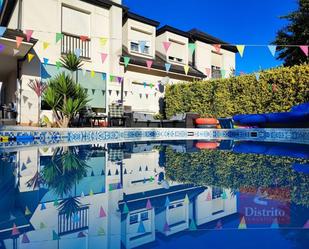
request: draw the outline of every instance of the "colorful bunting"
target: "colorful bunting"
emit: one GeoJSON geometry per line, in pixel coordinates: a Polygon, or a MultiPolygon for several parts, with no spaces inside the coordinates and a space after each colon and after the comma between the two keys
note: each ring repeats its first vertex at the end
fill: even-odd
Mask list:
{"type": "Polygon", "coordinates": [[[19,48],[21,44],[24,39],[23,37],[17,36],[16,39],[16,47],[19,48]]]}
{"type": "Polygon", "coordinates": [[[246,229],[247,228],[245,219],[243,216],[239,225],[238,228],[239,229],[246,229]]]}
{"type": "Polygon", "coordinates": [[[126,67],[127,67],[130,61],[130,57],[123,57],[124,61],[125,68],[126,67]]]}
{"type": "Polygon", "coordinates": [[[25,164],[26,163],[23,163],[21,169],[21,171],[28,169],[27,168],[25,164]]]}
{"type": "Polygon", "coordinates": [[[146,60],[146,62],[148,70],[150,70],[152,66],[153,62],[152,60],[146,60]]]}
{"type": "Polygon", "coordinates": [[[22,239],[21,243],[30,243],[30,241],[26,233],[24,233],[22,237],[22,239]]]}
{"type": "Polygon", "coordinates": [[[146,205],[146,209],[149,209],[147,210],[152,209],[152,207],[150,199],[148,199],[146,205]]]}
{"type": "Polygon", "coordinates": [[[214,47],[216,52],[219,53],[220,53],[221,45],[222,44],[213,44],[213,48],[214,47]]]}
{"type": "Polygon", "coordinates": [[[309,220],[306,220],[308,221],[304,224],[303,228],[305,229],[309,229],[309,220]]]}
{"type": "Polygon", "coordinates": [[[141,220],[138,227],[137,233],[145,233],[146,231],[142,220],[141,220]]]}
{"type": "Polygon", "coordinates": [[[207,195],[206,201],[211,201],[212,199],[210,191],[209,191],[207,195]]]}
{"type": "Polygon", "coordinates": [[[166,72],[169,72],[171,67],[171,64],[169,63],[165,63],[165,66],[166,72]]]}
{"type": "Polygon", "coordinates": [[[0,53],[4,50],[5,46],[2,44],[0,44],[0,53]]]}
{"type": "Polygon", "coordinates": [[[194,43],[189,43],[188,45],[190,53],[193,54],[196,48],[196,44],[194,43]]]}
{"type": "Polygon", "coordinates": [[[167,195],[165,202],[165,206],[166,208],[169,207],[170,203],[169,197],[167,195]]]}
{"type": "Polygon", "coordinates": [[[89,196],[93,196],[94,194],[93,190],[91,189],[89,193],[89,196]]]}
{"type": "Polygon", "coordinates": [[[101,46],[105,46],[107,42],[108,39],[104,37],[102,37],[101,36],[100,41],[101,46]]]}
{"type": "Polygon", "coordinates": [[[43,64],[46,66],[48,64],[49,60],[48,58],[43,58],[43,64]]]}
{"type": "Polygon", "coordinates": [[[257,81],[259,81],[260,75],[260,73],[256,72],[255,75],[257,81]]]}
{"type": "Polygon", "coordinates": [[[163,46],[165,50],[166,54],[167,53],[171,45],[171,42],[163,42],[163,46]]]}
{"type": "Polygon", "coordinates": [[[95,73],[92,69],[90,74],[91,76],[91,78],[93,78],[95,77],[95,73]]]}
{"type": "Polygon", "coordinates": [[[57,43],[61,40],[63,39],[64,35],[61,33],[56,33],[56,43],[57,43]]]}
{"type": "Polygon", "coordinates": [[[221,196],[223,200],[227,199],[227,195],[225,191],[226,190],[224,190],[221,196]]]}
{"type": "Polygon", "coordinates": [[[29,64],[30,63],[34,57],[34,54],[28,53],[27,57],[28,59],[29,64]]]}
{"type": "Polygon", "coordinates": [[[26,38],[27,42],[30,42],[31,38],[33,34],[33,30],[25,30],[26,38]]]}
{"type": "Polygon", "coordinates": [[[60,61],[56,61],[56,66],[58,71],[62,66],[62,63],[60,61]]]}
{"type": "Polygon", "coordinates": [[[28,207],[26,205],[25,210],[25,215],[27,216],[32,214],[28,207]]]}
{"type": "Polygon", "coordinates": [[[80,40],[84,42],[88,40],[90,38],[87,36],[82,36],[84,35],[80,36],[80,40]]]}
{"type": "Polygon", "coordinates": [[[60,238],[58,234],[57,234],[55,230],[53,230],[52,233],[53,240],[59,240],[60,238]]]}
{"type": "Polygon", "coordinates": [[[50,43],[48,42],[43,42],[43,50],[46,50],[50,45],[50,43]]]}
{"type": "Polygon", "coordinates": [[[58,199],[54,200],[53,204],[54,206],[58,206],[59,204],[58,200],[56,200],[58,199]]]}
{"type": "Polygon", "coordinates": [[[122,214],[126,214],[129,213],[129,209],[126,203],[124,203],[122,214]]]}
{"type": "Polygon", "coordinates": [[[273,56],[275,56],[276,51],[277,47],[276,45],[268,45],[268,48],[272,55],[273,56]]]}
{"type": "Polygon", "coordinates": [[[245,45],[236,45],[238,51],[241,57],[243,57],[244,49],[245,49],[245,45]]]}
{"type": "Polygon", "coordinates": [[[106,217],[106,214],[102,206],[101,205],[99,213],[99,217],[102,218],[106,217]]]}
{"type": "Polygon", "coordinates": [[[222,223],[221,220],[219,220],[216,225],[215,228],[216,229],[222,229],[223,225],[222,227],[222,223]]]}
{"type": "Polygon", "coordinates": [[[220,69],[221,77],[224,78],[225,78],[226,74],[226,70],[224,69],[220,69]]]}
{"type": "Polygon", "coordinates": [[[278,229],[279,227],[278,220],[276,217],[271,225],[271,229],[278,229]]]}
{"type": "Polygon", "coordinates": [[[102,73],[102,80],[105,81],[106,81],[107,77],[107,74],[106,73],[102,73]]]}
{"type": "Polygon", "coordinates": [[[42,203],[41,206],[41,210],[45,210],[46,208],[45,203],[42,203]]]}
{"type": "Polygon", "coordinates": [[[193,218],[190,223],[189,230],[193,231],[197,230],[197,227],[195,222],[193,218]]]}
{"type": "Polygon", "coordinates": [[[20,233],[15,223],[14,222],[11,235],[13,236],[17,235],[21,234],[20,233]]]}
{"type": "Polygon", "coordinates": [[[3,26],[0,26],[0,36],[1,38],[4,34],[7,28],[3,26]]]}
{"type": "Polygon", "coordinates": [[[308,45],[301,45],[300,48],[307,57],[308,55],[308,45]]]}
{"type": "Polygon", "coordinates": [[[101,60],[103,65],[105,61],[108,55],[109,54],[103,53],[101,53],[101,60]]]}
{"type": "Polygon", "coordinates": [[[139,41],[139,45],[141,49],[141,52],[144,53],[146,44],[146,41],[139,41]]]}
{"type": "Polygon", "coordinates": [[[186,75],[188,75],[189,69],[190,67],[188,65],[184,65],[184,70],[186,75]]]}
{"type": "Polygon", "coordinates": [[[167,222],[167,220],[164,225],[163,230],[164,232],[168,232],[171,231],[169,226],[167,222]]]}
{"type": "Polygon", "coordinates": [[[206,74],[208,78],[212,75],[209,74],[211,73],[211,69],[209,68],[204,69],[206,70],[206,74]]]}
{"type": "Polygon", "coordinates": [[[185,204],[189,204],[189,198],[187,194],[186,195],[184,201],[185,204]]]}

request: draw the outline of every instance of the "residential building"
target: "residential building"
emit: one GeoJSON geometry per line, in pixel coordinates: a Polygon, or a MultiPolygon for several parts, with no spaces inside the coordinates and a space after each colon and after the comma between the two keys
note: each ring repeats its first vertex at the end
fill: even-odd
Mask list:
{"type": "MultiPolygon", "coordinates": [[[[168,26],[159,27],[161,23],[128,11],[130,10],[121,4],[121,0],[44,0],[40,1],[32,0],[4,0],[0,14],[0,26],[8,27],[0,39],[3,49],[0,53],[0,59],[1,105],[7,106],[12,102],[17,113],[16,123],[23,125],[36,125],[44,115],[53,120],[52,113],[28,85],[30,81],[37,80],[46,81],[66,69],[59,68],[59,61],[62,55],[73,52],[83,59],[83,66],[76,74],[75,79],[86,89],[90,99],[89,105],[97,113],[108,113],[108,105],[115,102],[123,102],[126,111],[134,111],[154,114],[163,109],[163,99],[166,85],[205,79],[212,77],[228,77],[235,68],[235,58],[236,48],[220,40],[198,30],[194,29],[187,32],[168,26]],[[213,44],[220,44],[221,48],[214,47],[213,44]],[[195,49],[187,49],[193,45],[195,49]]],[[[3,115],[2,120],[9,118],[7,113],[3,115]]]]}

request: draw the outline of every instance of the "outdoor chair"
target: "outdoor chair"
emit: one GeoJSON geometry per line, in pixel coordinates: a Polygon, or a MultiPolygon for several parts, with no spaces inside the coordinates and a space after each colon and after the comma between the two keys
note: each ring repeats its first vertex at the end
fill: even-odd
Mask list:
{"type": "Polygon", "coordinates": [[[127,126],[127,121],[128,117],[124,112],[124,107],[125,106],[121,105],[111,104],[113,105],[109,105],[108,121],[109,127],[118,126],[127,126]]]}
{"type": "Polygon", "coordinates": [[[157,128],[161,127],[161,121],[159,120],[154,119],[153,115],[145,113],[139,112],[132,112],[126,114],[128,117],[128,126],[131,127],[148,127],[157,128]]]}

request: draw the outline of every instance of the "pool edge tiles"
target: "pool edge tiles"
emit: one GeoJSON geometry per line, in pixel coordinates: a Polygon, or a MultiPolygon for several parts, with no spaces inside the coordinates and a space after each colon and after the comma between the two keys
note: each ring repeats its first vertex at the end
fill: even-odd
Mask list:
{"type": "Polygon", "coordinates": [[[5,126],[0,128],[0,137],[10,137],[9,142],[0,142],[0,149],[13,148],[11,147],[38,146],[55,145],[63,143],[75,144],[80,143],[103,142],[107,143],[118,142],[168,140],[196,140],[201,139],[210,140],[221,139],[242,140],[259,141],[280,142],[309,143],[309,129],[222,129],[196,129],[174,128],[66,128],[41,128],[29,127],[5,126]],[[16,141],[15,137],[29,137],[33,139],[21,141],[16,141]]]}

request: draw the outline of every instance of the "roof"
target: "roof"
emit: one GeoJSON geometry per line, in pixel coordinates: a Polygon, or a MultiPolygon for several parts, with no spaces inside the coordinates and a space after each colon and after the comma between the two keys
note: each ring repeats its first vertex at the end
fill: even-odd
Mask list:
{"type": "Polygon", "coordinates": [[[131,19],[147,24],[152,26],[157,27],[161,24],[160,23],[156,21],[145,17],[134,13],[129,11],[125,13],[124,14],[123,19],[123,23],[124,25],[127,20],[127,19],[131,19]]]}
{"type": "Polygon", "coordinates": [[[230,45],[230,44],[215,37],[208,34],[197,29],[193,29],[187,32],[190,36],[190,38],[194,41],[198,40],[209,44],[221,44],[221,48],[232,52],[237,53],[238,51],[235,45],[230,45]]]}
{"type": "MultiPolygon", "coordinates": [[[[145,69],[147,69],[146,60],[145,58],[129,54],[126,49],[127,48],[123,47],[123,55],[120,59],[120,62],[124,63],[124,61],[123,57],[127,57],[126,56],[130,57],[130,60],[129,65],[133,65],[145,67],[145,69]]],[[[165,55],[163,55],[158,52],[156,52],[155,60],[154,58],[153,60],[152,69],[157,69],[162,71],[166,71],[165,64],[165,63],[169,63],[167,61],[163,59],[165,55]]],[[[205,75],[197,69],[189,65],[190,67],[188,74],[188,76],[194,77],[202,79],[208,77],[205,75]]],[[[183,66],[175,64],[172,64],[172,65],[169,71],[171,73],[182,74],[183,76],[187,76],[184,71],[184,70],[183,66]]]]}
{"type": "MultiPolygon", "coordinates": [[[[10,29],[6,29],[6,30],[2,37],[4,38],[11,39],[15,41],[17,36],[23,37],[25,42],[27,38],[27,36],[22,31],[18,30],[10,29]]],[[[33,44],[34,45],[39,40],[32,38],[31,38],[29,42],[33,44]]]]}
{"type": "Polygon", "coordinates": [[[176,28],[172,27],[168,25],[166,25],[158,29],[156,35],[158,36],[166,32],[170,32],[175,34],[189,38],[189,36],[188,32],[183,31],[176,28]]]}
{"type": "Polygon", "coordinates": [[[80,0],[84,2],[85,2],[101,7],[108,8],[108,9],[112,7],[113,6],[119,7],[126,10],[128,9],[127,7],[121,4],[119,4],[110,0],[80,0]]]}

